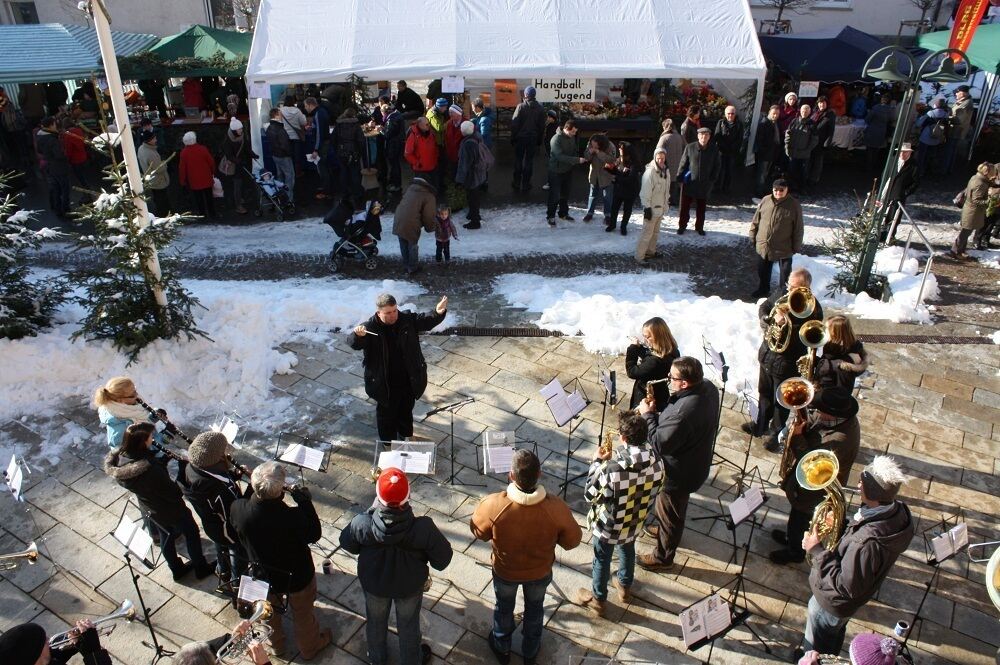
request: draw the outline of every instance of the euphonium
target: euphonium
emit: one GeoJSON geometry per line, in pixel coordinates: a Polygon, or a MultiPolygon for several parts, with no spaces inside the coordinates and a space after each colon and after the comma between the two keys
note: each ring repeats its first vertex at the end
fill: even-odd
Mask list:
{"type": "Polygon", "coordinates": [[[266,622],[271,617],[273,609],[268,601],[259,600],[254,603],[254,610],[251,616],[247,619],[251,624],[247,631],[241,635],[234,634],[219,650],[216,654],[216,662],[224,665],[233,665],[240,662],[247,657],[251,642],[265,642],[270,636],[273,630],[266,622]]]}
{"type": "Polygon", "coordinates": [[[796,318],[803,319],[811,315],[815,308],[816,301],[809,287],[802,286],[791,289],[777,300],[765,320],[767,326],[764,336],[770,350],[776,353],[783,353],[791,343],[792,337],[792,323],[788,314],[796,318]],[[780,323],[776,322],[778,313],[783,314],[784,320],[780,323]]]}
{"type": "Polygon", "coordinates": [[[839,467],[839,460],[832,451],[825,449],[817,449],[804,455],[796,467],[796,480],[804,490],[826,490],[826,498],[815,508],[809,527],[810,531],[815,531],[825,549],[832,551],[837,545],[844,522],[846,505],[843,490],[838,481],[839,467]]]}
{"type": "MultiPolygon", "coordinates": [[[[113,631],[115,627],[112,622],[122,619],[129,622],[135,620],[135,610],[132,602],[126,599],[114,613],[97,619],[92,622],[97,630],[99,635],[104,636],[110,635],[113,631]],[[101,624],[105,624],[102,627],[98,628],[101,624]]],[[[54,635],[49,638],[49,645],[50,649],[58,650],[66,647],[70,645],[77,639],[78,635],[75,628],[70,630],[60,633],[54,635]]]]}
{"type": "Polygon", "coordinates": [[[38,557],[38,548],[33,540],[25,550],[9,554],[0,555],[0,570],[11,570],[17,567],[19,559],[26,559],[30,565],[36,564],[38,557]]]}
{"type": "Polygon", "coordinates": [[[813,381],[813,376],[817,351],[829,342],[830,336],[827,328],[824,322],[817,320],[809,320],[801,326],[799,332],[799,338],[803,345],[809,349],[807,353],[797,360],[797,367],[801,376],[808,381],[813,381]]]}

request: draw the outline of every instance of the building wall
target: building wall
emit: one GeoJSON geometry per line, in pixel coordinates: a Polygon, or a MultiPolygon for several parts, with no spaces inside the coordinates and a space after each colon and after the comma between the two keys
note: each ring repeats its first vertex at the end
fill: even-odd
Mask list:
{"type": "MultiPolygon", "coordinates": [[[[112,19],[112,29],[120,31],[152,34],[163,36],[175,34],[195,24],[211,24],[210,13],[206,8],[207,0],[104,0],[112,19]]],[[[86,15],[77,9],[78,0],[33,0],[40,23],[55,23],[87,25],[86,15]]],[[[0,0],[0,23],[12,23],[12,17],[8,0],[0,0]]]]}
{"type": "MultiPolygon", "coordinates": [[[[793,33],[802,33],[847,25],[877,36],[896,36],[900,28],[900,20],[918,20],[922,12],[908,0],[817,0],[809,11],[801,14],[785,10],[781,18],[790,20],[793,33]]],[[[774,19],[778,13],[774,8],[761,6],[760,0],[749,0],[752,14],[758,27],[761,19],[774,19]]],[[[938,21],[938,26],[943,26],[950,16],[955,0],[942,0],[938,21]]],[[[914,30],[909,28],[902,33],[912,37],[914,30]]],[[[927,18],[933,18],[933,8],[928,14],[927,18]]]]}

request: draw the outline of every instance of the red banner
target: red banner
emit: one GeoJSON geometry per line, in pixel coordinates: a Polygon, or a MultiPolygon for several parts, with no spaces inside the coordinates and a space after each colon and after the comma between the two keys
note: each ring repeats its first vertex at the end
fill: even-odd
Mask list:
{"type": "MultiPolygon", "coordinates": [[[[961,0],[955,15],[955,19],[949,43],[949,48],[966,51],[972,40],[975,32],[979,26],[989,5],[989,0],[961,0]]],[[[952,58],[957,61],[957,56],[952,58]]]]}

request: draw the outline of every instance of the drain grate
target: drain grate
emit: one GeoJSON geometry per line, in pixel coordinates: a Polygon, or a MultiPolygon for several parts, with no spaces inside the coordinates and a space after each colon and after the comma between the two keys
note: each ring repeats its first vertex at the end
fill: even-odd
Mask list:
{"type": "Polygon", "coordinates": [[[559,337],[564,336],[562,332],[536,328],[520,327],[488,327],[460,326],[447,329],[440,334],[446,335],[467,336],[473,337],[478,336],[521,337],[559,337]]]}
{"type": "Polygon", "coordinates": [[[858,336],[861,341],[868,343],[886,343],[909,344],[917,343],[930,344],[979,344],[990,345],[994,343],[987,337],[932,335],[889,335],[863,334],[858,336]]]}

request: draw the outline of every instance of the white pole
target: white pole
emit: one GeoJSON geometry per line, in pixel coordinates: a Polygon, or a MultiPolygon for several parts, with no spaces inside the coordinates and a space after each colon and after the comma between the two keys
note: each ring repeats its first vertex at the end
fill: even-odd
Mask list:
{"type": "MultiPolygon", "coordinates": [[[[110,19],[102,0],[89,0],[88,9],[94,21],[105,71],[116,124],[118,128],[129,185],[135,197],[133,201],[139,212],[138,223],[140,230],[149,226],[149,215],[145,200],[141,195],[143,191],[142,180],[138,164],[135,145],[129,122],[118,66],[110,29],[110,19]]],[[[151,255],[146,263],[146,267],[156,280],[151,286],[156,301],[166,314],[167,300],[161,284],[161,273],[156,248],[150,242],[151,255]]]]}

